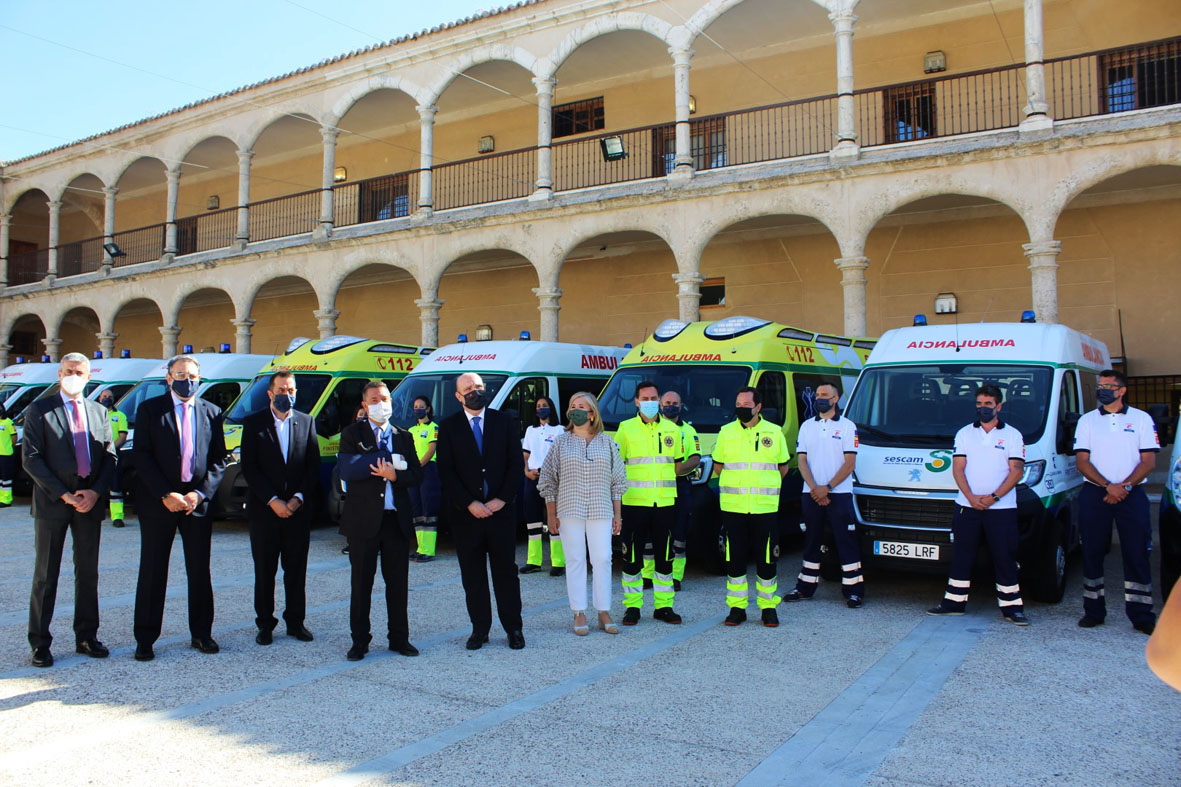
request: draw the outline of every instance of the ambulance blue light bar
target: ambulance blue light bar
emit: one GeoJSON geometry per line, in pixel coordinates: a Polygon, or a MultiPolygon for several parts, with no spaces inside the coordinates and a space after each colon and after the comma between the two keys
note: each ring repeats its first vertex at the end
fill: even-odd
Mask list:
{"type": "Polygon", "coordinates": [[[22,364],[26,363],[26,358],[22,356],[17,356],[16,359],[16,363],[18,364],[22,364]]]}
{"type": "Polygon", "coordinates": [[[623,345],[624,349],[631,350],[633,347],[632,343],[626,343],[623,345]]]}
{"type": "Polygon", "coordinates": [[[916,314],[913,319],[913,326],[928,326],[928,321],[926,315],[922,314],[916,314]]]}
{"type": "Polygon", "coordinates": [[[522,330],[519,335],[519,341],[531,341],[531,335],[528,330],[522,330]]]}
{"type": "Polygon", "coordinates": [[[182,346],[182,353],[187,354],[191,354],[193,351],[193,345],[187,344],[182,346]]]}
{"type": "Polygon", "coordinates": [[[44,363],[49,363],[51,359],[49,355],[47,354],[43,354],[41,358],[41,362],[44,363]]]}
{"type": "Polygon", "coordinates": [[[103,355],[101,351],[95,351],[93,358],[97,360],[103,358],[103,355]]]}
{"type": "Polygon", "coordinates": [[[1036,323],[1036,316],[1034,310],[1024,310],[1021,315],[1020,322],[1023,323],[1036,323]]]}
{"type": "Polygon", "coordinates": [[[359,337],[348,335],[337,335],[322,340],[317,343],[311,348],[311,352],[318,355],[327,354],[362,342],[366,340],[359,337]]]}
{"type": "Polygon", "coordinates": [[[808,342],[813,340],[813,333],[789,327],[782,330],[776,335],[780,338],[789,339],[808,342]]]}
{"type": "Polygon", "coordinates": [[[716,340],[723,340],[737,337],[758,329],[769,324],[769,320],[762,320],[747,316],[733,316],[714,322],[705,328],[704,335],[708,338],[716,340]]]}
{"type": "Polygon", "coordinates": [[[291,341],[285,350],[283,354],[290,354],[298,348],[312,339],[300,336],[293,339],[291,341]]]}
{"type": "Polygon", "coordinates": [[[231,347],[229,343],[221,343],[220,346],[219,352],[223,354],[231,353],[230,352],[231,347]]]}
{"type": "Polygon", "coordinates": [[[457,343],[468,343],[468,335],[465,333],[460,333],[457,338],[457,343]]]}
{"type": "Polygon", "coordinates": [[[674,319],[667,319],[658,326],[653,335],[657,341],[667,341],[673,339],[683,331],[689,324],[688,322],[674,319]]]}
{"type": "Polygon", "coordinates": [[[120,358],[128,359],[132,357],[131,351],[128,349],[123,349],[120,353],[120,358]]]}

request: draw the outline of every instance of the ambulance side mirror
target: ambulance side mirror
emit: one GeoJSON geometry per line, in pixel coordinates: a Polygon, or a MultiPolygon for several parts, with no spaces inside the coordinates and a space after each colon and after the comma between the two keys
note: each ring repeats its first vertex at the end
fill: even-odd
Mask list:
{"type": "Polygon", "coordinates": [[[1058,426],[1056,445],[1056,453],[1072,456],[1075,454],[1074,447],[1075,430],[1081,417],[1079,413],[1069,412],[1063,414],[1058,426]]]}

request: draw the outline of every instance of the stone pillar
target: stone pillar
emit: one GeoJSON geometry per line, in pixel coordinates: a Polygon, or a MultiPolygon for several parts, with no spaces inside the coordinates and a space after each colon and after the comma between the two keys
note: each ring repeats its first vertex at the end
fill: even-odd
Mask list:
{"type": "Polygon", "coordinates": [[[234,246],[239,251],[244,250],[249,240],[249,213],[250,191],[251,161],[254,155],[253,150],[238,150],[237,154],[238,160],[238,193],[237,228],[234,246]]]}
{"type": "Polygon", "coordinates": [[[420,310],[421,328],[421,347],[439,347],[438,331],[439,311],[444,302],[435,296],[424,298],[416,299],[415,303],[420,310]]]}
{"type": "Polygon", "coordinates": [[[532,80],[536,88],[538,109],[537,174],[534,193],[530,197],[535,200],[550,200],[553,195],[552,158],[552,108],[554,89],[556,81],[553,77],[547,78],[536,78],[532,80]]]}
{"type": "Polygon", "coordinates": [[[95,335],[99,342],[100,350],[104,358],[109,359],[115,357],[115,343],[119,334],[111,332],[100,332],[95,335]]]}
{"type": "Polygon", "coordinates": [[[692,176],[694,168],[694,163],[691,147],[690,118],[690,66],[694,51],[689,49],[677,49],[669,48],[669,52],[674,61],[675,140],[674,169],[681,176],[692,176]]]}
{"type": "Polygon", "coordinates": [[[857,17],[849,8],[828,15],[834,26],[836,44],[837,66],[837,108],[838,112],[837,142],[830,155],[837,158],[856,158],[859,154],[856,130],[854,96],[853,45],[854,27],[857,17]]]}
{"type": "Polygon", "coordinates": [[[47,204],[49,211],[48,244],[48,253],[47,276],[56,277],[58,270],[58,249],[60,230],[60,210],[62,202],[58,200],[49,200],[47,204]]]}
{"type": "Polygon", "coordinates": [[[0,343],[0,369],[7,367],[9,364],[9,354],[12,348],[12,345],[5,343],[0,343]]]}
{"type": "Polygon", "coordinates": [[[332,337],[336,335],[336,319],[340,316],[340,312],[332,308],[325,308],[314,311],[313,314],[318,320],[318,327],[320,338],[324,339],[332,337]]]}
{"type": "Polygon", "coordinates": [[[435,117],[438,110],[437,106],[417,106],[420,117],[420,180],[418,204],[419,211],[425,215],[430,215],[433,209],[432,171],[433,161],[433,129],[435,117]]]}
{"type": "Polygon", "coordinates": [[[241,354],[249,354],[251,351],[252,326],[256,323],[256,320],[248,318],[246,319],[236,319],[231,321],[236,330],[235,337],[235,352],[241,354]]]}
{"type": "Polygon", "coordinates": [[[327,238],[334,226],[334,209],[335,157],[336,145],[339,129],[334,127],[323,127],[320,131],[323,141],[323,161],[320,215],[319,224],[314,236],[318,238],[327,238]]]}
{"type": "Polygon", "coordinates": [[[162,258],[167,264],[173,260],[177,252],[177,208],[179,188],[179,182],[181,174],[179,166],[167,170],[166,174],[167,182],[166,226],[164,254],[162,258]]]}
{"type": "Polygon", "coordinates": [[[1032,306],[1038,323],[1058,323],[1058,312],[1057,257],[1061,250],[1061,241],[1049,240],[1023,244],[1023,250],[1030,263],[1028,267],[1031,272],[1032,306]]]}
{"type": "Polygon", "coordinates": [[[1042,16],[1042,0],[1024,0],[1024,28],[1026,71],[1026,85],[1028,102],[1023,111],[1025,116],[1020,125],[1020,131],[1040,131],[1052,128],[1053,122],[1049,115],[1049,105],[1046,99],[1045,70],[1043,61],[1044,42],[1042,16]]]}
{"type": "Polygon", "coordinates": [[[700,320],[700,300],[701,296],[700,287],[705,278],[701,273],[697,272],[671,274],[678,287],[679,320],[693,322],[700,320]]]}
{"type": "Polygon", "coordinates": [[[844,336],[861,337],[867,335],[867,281],[865,272],[869,264],[869,258],[862,256],[834,259],[842,275],[841,283],[843,291],[844,336]]]}
{"type": "MultiPolygon", "coordinates": [[[[118,187],[103,187],[104,199],[104,219],[103,244],[109,244],[114,242],[116,212],[116,196],[118,192],[118,187]]],[[[108,272],[115,262],[104,248],[103,264],[104,272],[108,272]]]]}
{"type": "Polygon", "coordinates": [[[165,360],[170,359],[177,354],[178,342],[178,338],[182,330],[180,326],[161,326],[159,330],[162,336],[162,356],[165,360]]]}
{"type": "Polygon", "coordinates": [[[7,286],[8,280],[8,260],[10,244],[10,238],[11,214],[5,213],[0,213],[0,286],[7,286]]]}
{"type": "Polygon", "coordinates": [[[59,363],[61,355],[61,346],[64,341],[59,338],[46,338],[42,340],[51,363],[59,363]]]}
{"type": "Polygon", "coordinates": [[[562,289],[555,287],[540,287],[531,289],[539,300],[538,308],[541,314],[540,323],[540,340],[554,342],[559,341],[559,322],[558,313],[560,309],[560,299],[563,293],[562,289]]]}

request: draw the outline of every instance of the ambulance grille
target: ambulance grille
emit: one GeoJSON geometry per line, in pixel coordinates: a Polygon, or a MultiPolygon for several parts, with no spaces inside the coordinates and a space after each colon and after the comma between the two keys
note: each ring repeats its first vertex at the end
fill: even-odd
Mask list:
{"type": "Polygon", "coordinates": [[[869,523],[884,524],[898,524],[941,527],[950,527],[955,509],[955,500],[932,499],[868,495],[856,495],[856,502],[862,521],[869,523]]]}

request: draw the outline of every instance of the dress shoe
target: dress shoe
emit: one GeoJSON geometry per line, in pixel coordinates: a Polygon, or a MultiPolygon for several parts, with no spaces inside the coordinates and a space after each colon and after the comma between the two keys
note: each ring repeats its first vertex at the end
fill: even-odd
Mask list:
{"type": "Polygon", "coordinates": [[[287,635],[303,642],[310,642],[314,640],[313,634],[302,624],[295,626],[287,626],[287,635]]]}
{"type": "Polygon", "coordinates": [[[794,589],[783,597],[783,601],[790,602],[796,602],[804,600],[811,600],[812,596],[803,595],[798,589],[794,589]]]}
{"type": "Polygon", "coordinates": [[[472,634],[468,639],[465,645],[466,649],[473,651],[478,650],[489,641],[488,634],[472,634]]]}
{"type": "Polygon", "coordinates": [[[565,575],[566,571],[565,567],[552,567],[549,572],[550,577],[560,577],[565,575]]]}
{"type": "Polygon", "coordinates": [[[657,620],[671,624],[682,624],[682,617],[676,613],[672,608],[664,608],[655,610],[653,617],[657,620]]]}
{"type": "Polygon", "coordinates": [[[109,656],[109,649],[94,637],[89,639],[81,641],[76,644],[76,652],[94,658],[105,658],[109,656]]]}
{"type": "Polygon", "coordinates": [[[860,608],[864,603],[862,598],[858,595],[850,595],[846,600],[846,604],[848,608],[853,609],[860,608]]]}
{"type": "Polygon", "coordinates": [[[256,635],[255,640],[258,645],[263,646],[267,646],[273,644],[273,632],[269,629],[260,629],[256,635]]]}
{"type": "Polygon", "coordinates": [[[413,645],[407,641],[406,642],[398,643],[391,642],[389,646],[389,650],[398,653],[403,656],[410,657],[415,657],[419,655],[419,650],[413,645]]]}
{"type": "Polygon", "coordinates": [[[627,607],[621,623],[626,626],[632,626],[637,625],[640,619],[641,615],[640,609],[635,607],[627,607]]]}
{"type": "Polygon", "coordinates": [[[144,662],[153,660],[155,656],[153,647],[149,644],[137,643],[134,655],[135,660],[144,662]]]}
{"type": "Polygon", "coordinates": [[[363,659],[368,651],[368,645],[354,643],[347,653],[346,656],[347,660],[352,661],[359,661],[363,659]]]}
{"type": "Polygon", "coordinates": [[[432,562],[437,558],[433,555],[421,554],[417,554],[415,558],[415,563],[427,563],[432,562]]]}
{"type": "Polygon", "coordinates": [[[776,627],[779,625],[779,621],[777,613],[775,609],[763,609],[761,615],[762,624],[767,627],[776,627]]]}
{"type": "Polygon", "coordinates": [[[521,630],[516,630],[508,632],[508,644],[510,648],[516,650],[523,649],[525,646],[525,639],[521,630]]]}
{"type": "Polygon", "coordinates": [[[420,557],[420,554],[416,552],[408,554],[408,562],[418,562],[418,558],[420,557]]]}
{"type": "Polygon", "coordinates": [[[114,519],[112,523],[114,528],[124,528],[125,524],[124,520],[120,518],[121,519],[114,519]]]}
{"type": "Polygon", "coordinates": [[[342,555],[349,555],[350,551],[348,546],[344,546],[340,551],[342,555]]]}
{"type": "Polygon", "coordinates": [[[526,564],[519,569],[519,573],[523,575],[528,574],[536,573],[542,570],[540,565],[526,564]]]}
{"type": "Polygon", "coordinates": [[[45,668],[52,666],[54,662],[49,646],[35,647],[32,652],[31,662],[34,667],[45,668]]]}
{"type": "Polygon", "coordinates": [[[738,626],[747,621],[747,614],[745,610],[740,608],[735,607],[731,609],[724,622],[725,626],[738,626]]]}
{"type": "Polygon", "coordinates": [[[927,614],[933,616],[961,616],[965,614],[963,608],[954,608],[941,602],[934,607],[927,610],[927,614]]]}
{"type": "Polygon", "coordinates": [[[1030,622],[1026,616],[1021,612],[1016,612],[1006,615],[1002,615],[1005,621],[1018,626],[1029,626],[1030,622]]]}
{"type": "Polygon", "coordinates": [[[1079,619],[1077,625],[1083,628],[1093,628],[1103,624],[1103,620],[1084,615],[1083,617],[1079,619]]]}
{"type": "Polygon", "coordinates": [[[1155,620],[1144,620],[1133,624],[1134,629],[1150,636],[1153,634],[1155,627],[1155,620]]]}
{"type": "Polygon", "coordinates": [[[191,642],[192,648],[196,649],[206,654],[214,654],[218,653],[220,649],[215,640],[208,636],[194,637],[191,642]]]}

